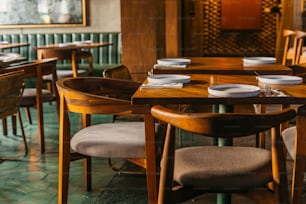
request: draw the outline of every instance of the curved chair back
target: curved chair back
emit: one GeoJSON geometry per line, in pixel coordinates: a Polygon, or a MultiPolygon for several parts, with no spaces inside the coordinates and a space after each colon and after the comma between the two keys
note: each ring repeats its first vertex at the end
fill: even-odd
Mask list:
{"type": "Polygon", "coordinates": [[[61,101],[61,107],[65,107],[65,109],[72,112],[88,114],[112,114],[130,110],[130,111],[136,106],[132,106],[130,100],[132,95],[139,88],[139,83],[131,81],[120,80],[114,79],[106,79],[99,77],[80,77],[76,78],[68,78],[58,81],[57,85],[61,101]]]}
{"type": "Polygon", "coordinates": [[[22,95],[22,92],[24,84],[24,72],[22,71],[15,71],[17,72],[13,72],[5,73],[0,75],[0,87],[2,87],[0,90],[0,118],[2,119],[14,114],[16,114],[19,106],[22,95]]]}
{"type": "Polygon", "coordinates": [[[103,77],[106,78],[111,78],[127,80],[132,80],[132,78],[128,68],[126,66],[122,65],[121,66],[113,68],[105,69],[103,72],[103,77]]]}
{"type": "Polygon", "coordinates": [[[286,29],[284,29],[283,32],[283,36],[285,40],[283,55],[282,64],[285,65],[286,65],[287,59],[292,60],[292,64],[294,63],[295,59],[296,46],[297,46],[296,38],[292,38],[295,36],[296,32],[297,31],[286,29]],[[288,53],[289,49],[289,47],[291,44],[293,39],[294,39],[292,52],[290,53],[288,53]]]}
{"type": "Polygon", "coordinates": [[[306,37],[306,32],[302,31],[296,31],[296,45],[297,43],[295,58],[294,64],[299,64],[301,60],[301,56],[303,53],[304,38],[306,37]]]}

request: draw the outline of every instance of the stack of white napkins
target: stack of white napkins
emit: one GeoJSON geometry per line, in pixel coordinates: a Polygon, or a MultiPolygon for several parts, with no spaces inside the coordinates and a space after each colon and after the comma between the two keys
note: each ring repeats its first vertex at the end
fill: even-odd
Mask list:
{"type": "Polygon", "coordinates": [[[156,64],[152,67],[155,69],[156,68],[186,68],[187,66],[188,65],[182,64],[167,64],[169,65],[163,64],[156,64]]]}
{"type": "Polygon", "coordinates": [[[152,67],[156,68],[186,68],[191,62],[191,60],[190,59],[182,58],[164,58],[162,59],[158,59],[156,64],[152,67]]]}
{"type": "Polygon", "coordinates": [[[246,66],[253,66],[267,64],[275,64],[276,62],[276,58],[274,57],[244,57],[243,60],[243,65],[246,66]]]}
{"type": "Polygon", "coordinates": [[[181,88],[184,86],[184,82],[185,84],[190,82],[190,79],[191,77],[187,75],[180,75],[168,74],[170,75],[165,74],[163,75],[152,75],[147,77],[147,83],[142,85],[141,88],[181,88]]]}
{"type": "Polygon", "coordinates": [[[142,83],[141,88],[181,88],[183,87],[183,83],[170,83],[162,84],[150,83],[146,83],[148,84],[143,84],[142,83]]]}
{"type": "Polygon", "coordinates": [[[8,44],[10,42],[6,41],[0,41],[0,44],[8,44]]]}
{"type": "Polygon", "coordinates": [[[64,47],[75,46],[75,44],[70,42],[71,43],[66,42],[68,43],[59,43],[58,46],[60,47],[64,47]]]}

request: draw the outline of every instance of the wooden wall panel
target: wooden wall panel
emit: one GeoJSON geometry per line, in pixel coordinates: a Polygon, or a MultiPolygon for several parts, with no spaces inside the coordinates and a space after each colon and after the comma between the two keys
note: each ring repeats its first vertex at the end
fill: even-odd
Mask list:
{"type": "Polygon", "coordinates": [[[261,0],[221,0],[221,29],[226,30],[249,30],[260,29],[261,27],[261,0]]]}
{"type": "Polygon", "coordinates": [[[164,17],[164,5],[162,0],[121,0],[121,22],[122,44],[122,64],[126,65],[130,69],[133,79],[138,80],[143,80],[147,77],[147,72],[151,70],[157,59],[165,56],[164,17]]]}
{"type": "Polygon", "coordinates": [[[190,16],[190,9],[185,9],[184,18],[192,19],[189,25],[184,25],[184,35],[189,37],[184,39],[184,45],[188,45],[188,47],[183,49],[184,53],[183,56],[274,56],[276,47],[276,14],[265,12],[265,8],[271,8],[277,4],[277,0],[261,0],[261,30],[223,30],[221,27],[221,0],[185,0],[185,4],[187,5],[191,4],[194,11],[190,16]]]}

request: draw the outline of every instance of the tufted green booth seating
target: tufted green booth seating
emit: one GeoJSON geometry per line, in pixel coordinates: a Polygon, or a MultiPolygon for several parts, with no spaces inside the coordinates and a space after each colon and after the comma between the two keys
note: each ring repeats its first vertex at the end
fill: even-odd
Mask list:
{"type": "MultiPolygon", "coordinates": [[[[81,33],[41,33],[19,34],[0,34],[0,41],[7,41],[13,43],[26,42],[30,43],[30,46],[10,49],[5,50],[4,52],[10,52],[19,53],[30,61],[37,59],[37,53],[33,48],[37,46],[58,43],[64,43],[68,42],[90,40],[93,42],[110,42],[113,44],[109,46],[91,49],[90,50],[93,56],[94,66],[94,75],[101,76],[104,69],[118,66],[121,62],[121,33],[117,32],[93,32],[91,33],[85,32],[81,33]]],[[[57,69],[71,69],[71,62],[67,60],[59,61],[57,65],[57,69]]],[[[88,65],[85,60],[82,60],[79,67],[84,69],[88,67],[88,65]]]]}

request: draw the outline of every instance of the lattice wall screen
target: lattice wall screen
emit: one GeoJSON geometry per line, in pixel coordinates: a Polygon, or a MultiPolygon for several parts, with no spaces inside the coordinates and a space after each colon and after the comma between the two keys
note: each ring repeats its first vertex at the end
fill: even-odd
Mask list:
{"type": "Polygon", "coordinates": [[[192,55],[203,56],[256,56],[261,55],[270,56],[274,56],[275,52],[276,34],[276,15],[274,14],[264,12],[264,8],[271,8],[276,5],[276,0],[262,0],[261,30],[257,31],[221,31],[221,0],[193,0],[195,13],[192,23],[191,45],[193,50],[192,55]]]}

